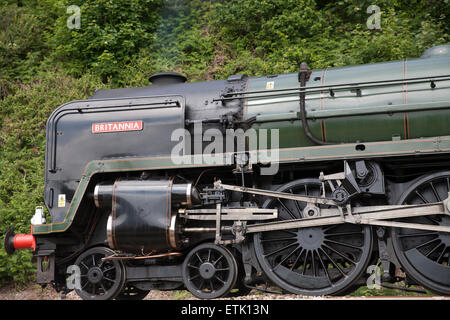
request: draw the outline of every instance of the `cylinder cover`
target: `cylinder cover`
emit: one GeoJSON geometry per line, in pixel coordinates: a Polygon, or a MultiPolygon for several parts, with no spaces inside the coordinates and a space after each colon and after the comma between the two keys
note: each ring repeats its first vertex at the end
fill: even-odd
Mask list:
{"type": "Polygon", "coordinates": [[[114,249],[141,254],[147,254],[152,251],[158,251],[171,249],[180,247],[177,232],[177,212],[171,208],[181,205],[189,205],[193,200],[192,184],[175,184],[171,180],[118,180],[112,185],[101,185],[96,188],[95,198],[97,206],[110,208],[111,212],[107,224],[107,238],[109,246],[114,249]]]}

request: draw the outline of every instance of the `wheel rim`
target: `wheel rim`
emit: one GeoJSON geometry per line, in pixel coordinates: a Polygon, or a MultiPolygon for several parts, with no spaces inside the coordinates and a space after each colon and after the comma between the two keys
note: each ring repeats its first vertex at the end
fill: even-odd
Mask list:
{"type": "MultiPolygon", "coordinates": [[[[393,228],[391,237],[394,249],[400,263],[405,272],[414,280],[429,290],[442,294],[450,294],[450,234],[442,232],[399,228],[393,228]]],[[[412,184],[403,194],[399,199],[398,204],[418,204],[439,202],[447,198],[450,191],[450,172],[441,172],[422,177],[412,184]]],[[[450,216],[445,216],[427,216],[402,219],[398,221],[445,226],[450,226],[450,216]]]]}
{"type": "Polygon", "coordinates": [[[119,261],[108,261],[102,262],[102,258],[112,255],[115,252],[109,249],[100,247],[102,248],[93,248],[85,252],[79,256],[75,263],[80,269],[80,288],[75,289],[77,293],[82,299],[89,300],[103,300],[114,299],[117,294],[123,289],[125,277],[123,264],[119,261]]]}
{"type": "Polygon", "coordinates": [[[202,244],[191,251],[187,256],[183,264],[183,278],[186,288],[196,297],[204,299],[211,299],[220,297],[226,295],[235,285],[237,277],[237,264],[232,254],[225,248],[221,246],[210,244],[202,244]]]}
{"type": "MultiPolygon", "coordinates": [[[[372,240],[371,229],[367,226],[348,224],[320,227],[295,229],[257,233],[254,237],[254,245],[257,258],[269,279],[284,290],[297,294],[308,295],[331,295],[340,293],[351,287],[364,271],[368,263],[372,248],[372,240]]],[[[305,203],[277,198],[267,200],[263,207],[268,208],[278,208],[279,214],[279,220],[286,220],[304,218],[308,214],[302,210],[306,207],[305,203]]],[[[315,196],[323,193],[322,185],[317,179],[302,179],[290,183],[277,190],[281,192],[289,192],[300,195],[315,196]]],[[[327,196],[332,192],[326,189],[327,196]]]]}

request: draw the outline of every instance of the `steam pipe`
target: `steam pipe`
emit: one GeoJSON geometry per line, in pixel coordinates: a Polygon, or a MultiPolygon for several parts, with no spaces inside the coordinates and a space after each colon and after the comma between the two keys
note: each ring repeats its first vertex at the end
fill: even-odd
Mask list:
{"type": "Polygon", "coordinates": [[[306,116],[305,96],[306,94],[304,88],[306,83],[309,79],[311,72],[308,68],[307,64],[303,61],[300,66],[300,70],[298,74],[298,79],[300,83],[300,91],[299,95],[300,99],[300,113],[302,124],[303,129],[305,134],[310,141],[317,145],[329,145],[329,143],[323,142],[315,138],[312,134],[309,127],[306,116]]]}

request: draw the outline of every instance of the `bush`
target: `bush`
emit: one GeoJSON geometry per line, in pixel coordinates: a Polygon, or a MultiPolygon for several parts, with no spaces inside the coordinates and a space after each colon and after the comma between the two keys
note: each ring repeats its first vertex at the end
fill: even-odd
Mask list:
{"type": "Polygon", "coordinates": [[[58,60],[64,62],[65,66],[72,75],[80,76],[89,70],[101,76],[104,83],[110,78],[115,81],[115,77],[124,66],[131,61],[131,57],[140,51],[139,49],[151,45],[154,30],[159,20],[158,11],[161,2],[157,0],[94,0],[83,1],[79,0],[59,1],[59,16],[55,24],[53,38],[50,42],[58,60]],[[81,22],[80,28],[69,29],[67,25],[67,19],[71,16],[65,12],[70,5],[79,5],[81,22]]]}
{"type": "MultiPolygon", "coordinates": [[[[98,78],[89,75],[76,79],[66,76],[56,71],[50,71],[39,74],[39,78],[27,85],[17,84],[14,88],[15,94],[7,96],[4,100],[0,100],[0,110],[2,110],[0,138],[0,206],[0,234],[4,235],[11,226],[15,226],[16,233],[30,233],[30,221],[36,206],[43,205],[44,169],[45,140],[46,120],[55,108],[68,101],[85,98],[93,92],[96,87],[102,88],[101,83],[98,78]]],[[[32,276],[31,251],[20,251],[11,256],[6,256],[5,250],[0,250],[0,284],[12,280],[19,282],[24,282],[32,276]]]]}
{"type": "Polygon", "coordinates": [[[4,7],[0,7],[0,68],[0,81],[22,80],[24,78],[30,78],[36,71],[38,67],[38,62],[42,56],[44,46],[40,40],[43,30],[39,20],[28,8],[18,7],[15,4],[4,7]]]}

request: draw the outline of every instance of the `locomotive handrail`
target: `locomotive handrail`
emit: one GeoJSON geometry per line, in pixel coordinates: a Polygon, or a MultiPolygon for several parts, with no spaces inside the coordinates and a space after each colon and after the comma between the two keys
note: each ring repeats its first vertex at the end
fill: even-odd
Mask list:
{"type": "Polygon", "coordinates": [[[402,79],[381,80],[375,81],[362,82],[338,84],[326,85],[310,87],[296,87],[280,89],[246,91],[239,91],[229,92],[222,94],[221,98],[213,99],[213,101],[223,101],[244,98],[253,98],[270,97],[282,95],[292,95],[300,93],[298,92],[313,93],[320,93],[324,91],[329,91],[332,96],[334,95],[334,91],[339,91],[386,86],[391,86],[401,84],[414,84],[430,82],[430,86],[433,90],[436,86],[435,82],[446,81],[450,80],[450,75],[443,75],[439,76],[433,76],[402,79]],[[248,95],[260,94],[265,93],[264,95],[250,96],[248,95]],[[240,97],[233,97],[238,96],[240,97]]]}
{"type": "MultiPolygon", "coordinates": [[[[401,104],[391,105],[380,105],[368,107],[360,107],[319,110],[311,110],[307,112],[306,117],[308,119],[322,119],[342,117],[367,115],[382,114],[387,114],[399,112],[405,112],[420,111],[425,109],[430,110],[450,109],[450,100],[448,101],[440,101],[428,103],[401,104]]],[[[263,115],[257,115],[255,121],[256,122],[287,121],[299,119],[299,112],[285,112],[287,113],[282,113],[263,115]]]]}

